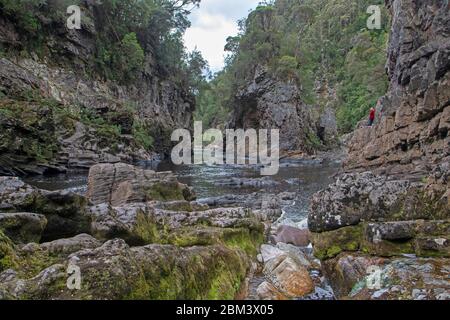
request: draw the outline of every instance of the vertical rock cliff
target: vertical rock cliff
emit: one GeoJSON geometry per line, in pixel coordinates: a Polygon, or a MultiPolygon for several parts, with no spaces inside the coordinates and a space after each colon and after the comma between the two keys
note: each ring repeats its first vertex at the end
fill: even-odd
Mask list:
{"type": "Polygon", "coordinates": [[[374,127],[361,127],[354,132],[349,144],[349,154],[345,166],[346,173],[339,176],[334,184],[314,196],[309,213],[309,227],[313,233],[315,255],[323,260],[323,267],[338,297],[381,299],[449,299],[448,269],[450,264],[450,230],[449,147],[450,139],[448,135],[450,108],[449,72],[450,66],[450,18],[448,1],[390,0],[385,2],[392,15],[392,25],[389,43],[387,70],[390,80],[389,90],[381,100],[377,111],[378,117],[374,127]]]}
{"type": "Polygon", "coordinates": [[[392,26],[386,67],[390,81],[388,93],[383,97],[377,111],[378,116],[376,125],[372,128],[364,127],[355,131],[349,145],[350,153],[346,166],[347,169],[373,169],[387,173],[417,173],[426,176],[434,166],[449,162],[450,138],[448,134],[450,122],[450,76],[448,72],[450,65],[450,32],[449,9],[445,1],[387,1],[387,5],[392,15],[392,26]]]}
{"type": "MultiPolygon", "coordinates": [[[[264,67],[258,66],[256,69],[254,78],[245,86],[238,91],[235,97],[234,104],[234,108],[229,126],[233,128],[280,129],[280,149],[284,151],[293,150],[300,150],[306,152],[313,152],[318,145],[314,145],[314,141],[318,140],[317,133],[317,119],[313,119],[313,115],[314,107],[310,106],[303,102],[300,89],[296,83],[282,80],[270,75],[264,67]]],[[[330,127],[326,129],[334,130],[330,127]]]]}
{"type": "MultiPolygon", "coordinates": [[[[33,23],[39,24],[39,30],[31,35],[24,30],[22,18],[7,11],[7,1],[0,13],[0,174],[20,174],[62,172],[68,169],[86,169],[96,163],[107,162],[146,160],[166,151],[170,146],[170,132],[175,128],[190,128],[195,101],[187,86],[173,80],[172,75],[162,71],[152,43],[144,45],[143,65],[136,71],[132,80],[126,83],[105,77],[97,72],[94,66],[98,65],[100,45],[99,37],[107,37],[106,42],[118,41],[102,29],[101,22],[106,18],[98,9],[98,3],[81,0],[82,16],[81,30],[67,30],[65,9],[61,17],[51,10],[43,8],[33,18],[33,23]]],[[[121,59],[130,60],[131,56],[122,56],[121,59]]]]}

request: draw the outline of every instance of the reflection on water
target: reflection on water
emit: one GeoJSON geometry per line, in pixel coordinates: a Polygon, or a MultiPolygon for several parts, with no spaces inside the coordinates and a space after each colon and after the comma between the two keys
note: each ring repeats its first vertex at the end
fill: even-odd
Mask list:
{"type": "MultiPolygon", "coordinates": [[[[180,181],[193,187],[199,198],[214,197],[229,194],[247,194],[259,191],[270,193],[293,192],[297,193],[297,200],[293,206],[285,208],[287,218],[297,222],[306,217],[310,199],[313,194],[323,188],[331,182],[331,177],[339,170],[339,164],[335,162],[325,162],[310,160],[285,160],[280,163],[280,169],[277,175],[266,178],[262,177],[258,166],[246,166],[224,165],[219,166],[191,165],[175,166],[169,161],[146,163],[140,163],[141,167],[158,171],[174,171],[178,176],[180,181]],[[228,184],[229,180],[238,181],[242,179],[248,181],[263,179],[264,183],[255,186],[228,184]]],[[[52,190],[67,189],[81,194],[86,193],[87,173],[60,175],[49,177],[31,177],[25,181],[41,189],[52,190]]]]}

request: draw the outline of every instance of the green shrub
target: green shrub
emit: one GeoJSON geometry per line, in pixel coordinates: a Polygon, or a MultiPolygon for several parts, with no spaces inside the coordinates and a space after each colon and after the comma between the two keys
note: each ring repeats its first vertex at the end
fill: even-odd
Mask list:
{"type": "Polygon", "coordinates": [[[154,142],[154,141],[153,137],[149,134],[149,131],[144,123],[140,121],[135,121],[133,125],[133,135],[136,142],[142,147],[146,150],[151,150],[153,146],[154,142]]]}
{"type": "Polygon", "coordinates": [[[39,7],[43,6],[46,2],[46,0],[0,0],[0,6],[4,12],[8,15],[13,17],[17,22],[18,26],[26,31],[31,33],[35,33],[39,31],[41,27],[39,20],[36,17],[36,13],[39,7]]]}
{"type": "Polygon", "coordinates": [[[145,57],[144,52],[137,39],[136,33],[133,32],[125,35],[122,40],[116,51],[114,60],[115,64],[115,68],[119,71],[118,75],[122,75],[120,80],[125,82],[129,82],[134,79],[137,73],[142,69],[145,57]]]}

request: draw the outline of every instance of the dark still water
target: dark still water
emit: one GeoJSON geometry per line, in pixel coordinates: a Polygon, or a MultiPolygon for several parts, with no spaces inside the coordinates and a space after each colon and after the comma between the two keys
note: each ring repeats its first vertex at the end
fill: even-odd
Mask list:
{"type": "MultiPolygon", "coordinates": [[[[237,195],[248,194],[256,192],[270,193],[295,192],[297,196],[295,203],[285,209],[285,215],[294,222],[298,222],[306,217],[310,199],[313,194],[328,185],[331,181],[333,176],[340,168],[339,162],[335,161],[311,160],[285,160],[280,162],[280,169],[278,175],[265,177],[260,175],[260,168],[256,166],[209,166],[203,165],[175,166],[169,160],[157,163],[141,163],[141,167],[158,171],[173,171],[178,175],[179,181],[193,187],[199,198],[206,198],[232,194],[237,195]]],[[[65,189],[82,194],[86,192],[87,180],[87,173],[78,173],[44,177],[32,177],[24,180],[28,183],[42,189],[51,190],[65,189]]]]}

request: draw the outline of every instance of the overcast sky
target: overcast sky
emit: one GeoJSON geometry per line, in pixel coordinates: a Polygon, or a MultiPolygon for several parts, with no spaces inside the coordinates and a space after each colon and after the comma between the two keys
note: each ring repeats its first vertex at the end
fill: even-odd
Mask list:
{"type": "Polygon", "coordinates": [[[200,50],[205,59],[208,61],[213,72],[221,70],[224,65],[224,47],[226,43],[226,38],[238,34],[237,20],[247,16],[250,9],[254,9],[261,0],[202,0],[199,9],[195,9],[190,17],[193,26],[187,30],[185,36],[185,44],[189,51],[191,51],[196,48],[200,50]]]}

